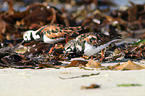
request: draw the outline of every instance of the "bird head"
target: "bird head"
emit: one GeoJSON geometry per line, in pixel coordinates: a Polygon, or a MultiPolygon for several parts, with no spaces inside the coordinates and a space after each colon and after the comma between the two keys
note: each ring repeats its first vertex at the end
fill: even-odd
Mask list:
{"type": "Polygon", "coordinates": [[[67,54],[74,53],[76,48],[76,43],[75,39],[69,41],[65,44],[64,51],[64,57],[68,56],[67,55],[67,54]]]}
{"type": "Polygon", "coordinates": [[[64,53],[64,57],[65,57],[69,54],[70,55],[71,54],[76,56],[80,56],[83,55],[84,51],[84,42],[79,42],[75,40],[77,39],[72,39],[74,40],[71,40],[67,43],[66,44],[64,49],[65,49],[64,53]]]}
{"type": "Polygon", "coordinates": [[[27,30],[29,31],[24,32],[23,37],[24,41],[29,41],[33,40],[33,38],[32,33],[36,31],[31,30],[27,30]]]}

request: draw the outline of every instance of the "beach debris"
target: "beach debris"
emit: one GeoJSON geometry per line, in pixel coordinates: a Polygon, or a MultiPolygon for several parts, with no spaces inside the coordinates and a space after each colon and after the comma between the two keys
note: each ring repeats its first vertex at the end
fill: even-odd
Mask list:
{"type": "Polygon", "coordinates": [[[42,63],[44,64],[39,64],[39,69],[46,68],[58,68],[54,66],[54,65],[46,63],[48,64],[46,64],[42,63]]]}
{"type": "Polygon", "coordinates": [[[134,44],[125,44],[125,46],[123,50],[125,54],[125,57],[124,58],[136,59],[141,60],[139,59],[144,59],[145,57],[145,45],[144,40],[140,40],[139,42],[135,42],[134,44]]]}
{"type": "Polygon", "coordinates": [[[87,63],[87,61],[81,60],[75,60],[71,61],[71,63],[65,67],[79,67],[77,66],[81,65],[85,66],[87,63]]]}
{"type": "Polygon", "coordinates": [[[125,87],[138,86],[143,86],[140,84],[119,84],[116,86],[121,87],[125,87]]]}
{"type": "Polygon", "coordinates": [[[128,61],[120,65],[115,68],[117,70],[140,70],[145,68],[141,66],[136,64],[130,60],[128,60],[128,61]]]}
{"type": "Polygon", "coordinates": [[[43,53],[43,54],[47,52],[51,49],[52,45],[53,44],[46,44],[42,42],[34,42],[36,41],[29,43],[30,44],[25,44],[26,47],[28,47],[27,51],[23,54],[32,54],[30,53],[35,54],[38,53],[36,54],[42,53],[43,53]]]}
{"type": "Polygon", "coordinates": [[[121,65],[120,64],[119,62],[118,64],[116,64],[112,66],[111,65],[107,66],[108,69],[112,70],[121,65]]]}
{"type": "Polygon", "coordinates": [[[6,68],[4,67],[9,68],[19,68],[17,69],[29,68],[33,69],[37,67],[38,67],[38,63],[35,61],[27,57],[23,56],[20,55],[13,51],[12,48],[8,47],[4,47],[6,48],[1,48],[0,51],[0,67],[6,68]]]}
{"type": "Polygon", "coordinates": [[[93,60],[89,60],[87,64],[86,63],[86,67],[96,68],[100,68],[101,66],[101,64],[100,63],[93,60]]]}
{"type": "Polygon", "coordinates": [[[81,89],[96,89],[100,88],[100,85],[96,84],[92,84],[89,86],[82,86],[81,89]]]}
{"type": "MultiPolygon", "coordinates": [[[[14,25],[18,28],[25,29],[35,29],[40,27],[41,26],[45,25],[45,24],[49,23],[54,24],[52,23],[56,22],[64,24],[65,22],[63,20],[63,16],[62,18],[61,13],[57,8],[47,5],[46,5],[42,3],[32,3],[34,4],[30,4],[29,7],[28,5],[25,11],[19,12],[15,12],[14,10],[13,14],[8,15],[7,18],[6,18],[5,13],[2,17],[6,19],[7,20],[7,19],[11,19],[12,20],[8,22],[11,22],[13,19],[13,22],[16,22],[16,25],[14,25]],[[31,23],[30,21],[31,19],[31,23]],[[15,20],[17,21],[14,21],[15,20]]],[[[11,1],[15,2],[13,0],[11,1]]]]}
{"type": "Polygon", "coordinates": [[[122,51],[124,50],[118,47],[111,47],[113,48],[109,48],[106,52],[105,57],[105,61],[116,61],[124,59],[125,55],[124,51],[122,51]]]}
{"type": "Polygon", "coordinates": [[[145,22],[143,18],[144,18],[144,12],[145,14],[144,8],[144,4],[134,4],[133,2],[129,1],[129,2],[131,6],[129,7],[124,6],[119,9],[115,10],[111,12],[111,17],[116,18],[121,20],[122,21],[118,23],[121,25],[121,29],[126,30],[125,35],[122,31],[123,34],[121,35],[124,37],[126,37],[141,38],[142,36],[143,33],[144,35],[144,31],[142,31],[142,29],[144,30],[145,26],[145,22]]]}
{"type": "Polygon", "coordinates": [[[100,74],[100,72],[96,73],[94,73],[87,75],[83,75],[71,77],[66,78],[62,77],[58,77],[61,79],[72,79],[85,77],[95,76],[100,74]]]}
{"type": "Polygon", "coordinates": [[[88,68],[84,67],[81,63],[79,66],[80,69],[87,70],[96,70],[92,68],[88,68]]]}
{"type": "Polygon", "coordinates": [[[1,23],[0,27],[1,31],[0,29],[0,34],[3,33],[1,34],[5,33],[6,29],[6,22],[0,19],[0,25],[1,23]]]}

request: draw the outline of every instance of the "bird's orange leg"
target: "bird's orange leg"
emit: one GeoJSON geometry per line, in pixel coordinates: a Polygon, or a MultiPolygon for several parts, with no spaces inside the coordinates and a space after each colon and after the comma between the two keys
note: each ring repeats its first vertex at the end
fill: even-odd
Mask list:
{"type": "Polygon", "coordinates": [[[67,44],[69,36],[66,36],[65,44],[66,42],[67,44]]]}
{"type": "Polygon", "coordinates": [[[54,48],[54,44],[53,47],[49,50],[48,54],[51,54],[54,48]]]}
{"type": "Polygon", "coordinates": [[[93,60],[93,55],[91,55],[91,60],[93,60]]]}
{"type": "Polygon", "coordinates": [[[100,62],[102,62],[103,61],[105,56],[104,57],[105,53],[105,49],[104,49],[102,50],[101,51],[101,57],[99,61],[100,62]]]}
{"type": "Polygon", "coordinates": [[[54,48],[54,46],[53,46],[48,53],[49,54],[51,54],[54,48]]]}

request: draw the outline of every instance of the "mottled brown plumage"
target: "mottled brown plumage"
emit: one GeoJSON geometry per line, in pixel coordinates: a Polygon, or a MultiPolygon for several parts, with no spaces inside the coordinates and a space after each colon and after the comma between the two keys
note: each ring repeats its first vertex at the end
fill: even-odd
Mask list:
{"type": "Polygon", "coordinates": [[[66,27],[62,25],[58,24],[51,24],[53,25],[48,25],[44,26],[37,30],[37,33],[40,33],[40,36],[42,34],[47,36],[49,38],[58,38],[62,37],[69,36],[75,33],[78,34],[78,31],[83,29],[82,28],[81,26],[77,27],[66,27]]]}
{"type": "Polygon", "coordinates": [[[98,46],[102,45],[112,40],[110,39],[112,38],[108,38],[110,37],[104,34],[103,34],[92,32],[88,33],[87,33],[79,35],[76,39],[77,42],[82,42],[87,41],[87,43],[97,47],[98,46]]]}

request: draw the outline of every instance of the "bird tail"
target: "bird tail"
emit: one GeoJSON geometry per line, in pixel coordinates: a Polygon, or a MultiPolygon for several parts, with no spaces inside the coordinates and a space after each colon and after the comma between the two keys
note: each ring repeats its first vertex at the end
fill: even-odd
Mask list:
{"type": "Polygon", "coordinates": [[[107,43],[110,44],[113,42],[117,42],[122,41],[122,38],[118,38],[114,39],[107,43]]]}

